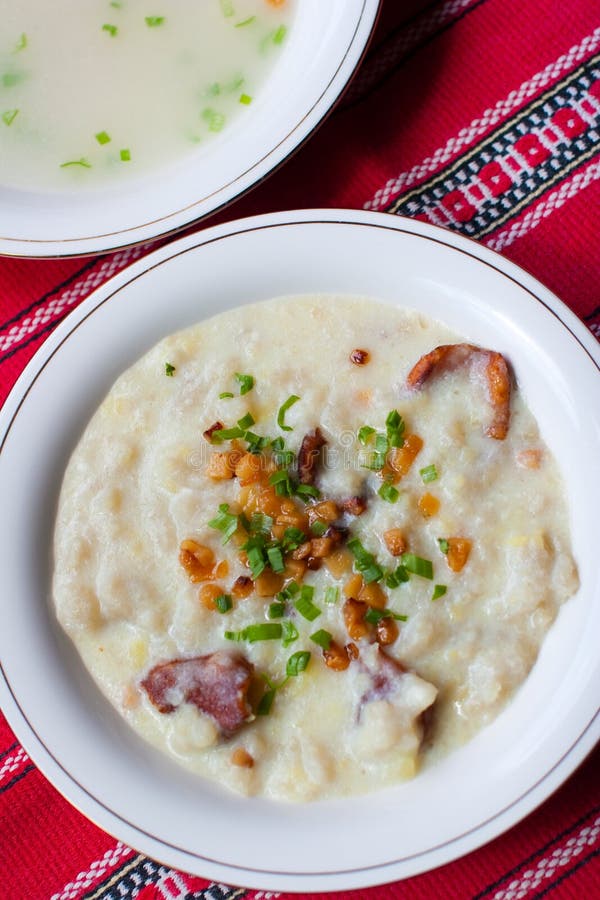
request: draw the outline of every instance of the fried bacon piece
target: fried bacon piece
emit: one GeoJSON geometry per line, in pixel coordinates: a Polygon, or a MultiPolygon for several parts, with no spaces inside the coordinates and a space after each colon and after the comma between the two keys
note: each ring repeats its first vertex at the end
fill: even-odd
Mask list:
{"type": "Polygon", "coordinates": [[[208,428],[203,432],[203,437],[210,443],[212,443],[212,438],[215,431],[221,430],[225,427],[223,423],[219,421],[217,421],[208,428]]]}
{"type": "Polygon", "coordinates": [[[360,496],[354,496],[339,502],[340,508],[345,512],[353,516],[359,516],[367,509],[367,503],[366,499],[360,496]]]}
{"type": "Polygon", "coordinates": [[[420,389],[431,376],[445,370],[452,370],[464,365],[481,361],[485,367],[485,378],[489,400],[493,411],[492,420],[485,432],[488,436],[498,440],[504,440],[508,431],[510,416],[510,395],[511,389],[509,369],[506,360],[500,353],[465,343],[441,345],[420,358],[408,374],[407,384],[410,389],[420,389]]]}
{"type": "Polygon", "coordinates": [[[321,449],[327,443],[319,428],[317,427],[313,434],[309,433],[304,436],[298,455],[298,476],[301,484],[314,484],[315,475],[321,449]]]}
{"type": "Polygon", "coordinates": [[[184,703],[191,703],[215,721],[224,737],[229,737],[241,728],[252,716],[252,709],[246,699],[255,667],[240,654],[234,654],[224,651],[218,651],[207,655],[184,659],[177,659],[157,665],[151,669],[141,683],[153,705],[162,713],[171,713],[184,703]]]}

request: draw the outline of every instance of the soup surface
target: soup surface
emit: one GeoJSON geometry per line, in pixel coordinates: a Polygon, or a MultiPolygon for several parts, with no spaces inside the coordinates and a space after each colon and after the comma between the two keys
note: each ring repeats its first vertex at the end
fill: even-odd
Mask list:
{"type": "Polygon", "coordinates": [[[68,466],[61,493],[55,536],[54,598],[57,615],[98,684],[129,724],[151,743],[196,772],[242,792],[291,801],[364,792],[404,779],[465,742],[499,713],[528,674],[561,604],[577,589],[577,573],[570,549],[567,506],[558,470],[501,354],[466,344],[444,326],[415,313],[366,299],[325,296],[279,299],[230,311],[165,339],[119,378],[88,426],[68,466]]]}
{"type": "Polygon", "coordinates": [[[143,173],[196,152],[201,156],[203,144],[228,133],[230,122],[248,115],[259,100],[262,85],[273,68],[286,41],[295,0],[166,0],[151,5],[143,0],[55,0],[50,4],[31,0],[0,0],[0,185],[28,189],[80,189],[143,173]]]}

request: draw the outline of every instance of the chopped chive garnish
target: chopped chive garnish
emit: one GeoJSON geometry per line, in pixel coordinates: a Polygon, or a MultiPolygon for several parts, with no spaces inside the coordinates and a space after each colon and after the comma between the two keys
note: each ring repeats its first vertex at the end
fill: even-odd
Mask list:
{"type": "Polygon", "coordinates": [[[250,105],[252,102],[252,97],[246,93],[242,93],[239,98],[239,102],[244,105],[250,105]]]}
{"type": "Polygon", "coordinates": [[[386,586],[392,589],[399,587],[401,584],[409,581],[409,575],[406,569],[403,565],[399,565],[395,571],[387,574],[385,578],[386,586]]]}
{"type": "Polygon", "coordinates": [[[298,584],[294,581],[290,581],[284,590],[277,595],[277,599],[286,600],[292,599],[295,596],[300,592],[300,588],[298,584]]]}
{"type": "Polygon", "coordinates": [[[110,5],[112,7],[117,9],[121,9],[123,5],[123,3],[119,0],[111,0],[110,5]]]}
{"type": "Polygon", "coordinates": [[[202,117],[207,124],[209,131],[216,132],[220,132],[223,128],[225,124],[225,116],[221,113],[211,108],[205,108],[202,113],[202,117]]]}
{"type": "Polygon", "coordinates": [[[212,438],[215,442],[220,443],[224,441],[240,438],[244,436],[244,431],[238,427],[234,427],[229,429],[217,429],[212,432],[212,438]]]}
{"type": "Polygon", "coordinates": [[[20,83],[25,77],[22,73],[16,72],[7,72],[2,75],[2,83],[3,87],[8,88],[13,87],[20,83]]]}
{"type": "Polygon", "coordinates": [[[276,688],[271,688],[265,692],[265,693],[260,700],[257,707],[256,712],[257,715],[268,715],[272,707],[276,692],[276,688]]]}
{"type": "Polygon", "coordinates": [[[285,529],[282,543],[285,552],[290,552],[297,549],[305,540],[305,535],[303,531],[294,527],[289,527],[285,529]]]}
{"type": "Polygon", "coordinates": [[[215,600],[215,604],[216,608],[220,613],[224,614],[231,610],[233,605],[231,596],[227,594],[223,594],[218,596],[215,600]]]}
{"type": "Polygon", "coordinates": [[[286,606],[284,602],[279,601],[275,601],[270,604],[267,611],[267,615],[269,619],[281,618],[285,613],[286,606]]]}
{"type": "Polygon", "coordinates": [[[389,609],[380,610],[370,606],[364,617],[370,624],[376,624],[383,619],[388,618],[392,618],[395,620],[405,622],[408,620],[408,616],[396,613],[389,609]]]}
{"type": "Polygon", "coordinates": [[[326,604],[333,605],[338,602],[339,594],[339,588],[334,586],[328,586],[325,591],[324,600],[326,604]]]}
{"type": "Polygon", "coordinates": [[[427,483],[435,481],[438,477],[438,473],[435,465],[430,465],[419,470],[419,473],[422,479],[423,483],[427,483]]]}
{"type": "Polygon", "coordinates": [[[375,429],[369,426],[362,426],[358,432],[358,440],[364,447],[368,442],[374,433],[375,435],[375,429]]]}
{"type": "Polygon", "coordinates": [[[249,25],[255,21],[256,20],[256,16],[254,15],[247,18],[246,19],[235,24],[235,27],[238,28],[244,27],[249,25]]]}
{"type": "Polygon", "coordinates": [[[232,0],[220,0],[220,5],[222,12],[225,17],[230,17],[235,15],[235,9],[232,0]]]}
{"type": "Polygon", "coordinates": [[[149,16],[145,17],[146,24],[150,27],[155,27],[159,26],[163,24],[165,20],[165,16],[149,16]]]}
{"type": "Polygon", "coordinates": [[[8,111],[3,112],[1,117],[3,121],[7,126],[11,125],[19,113],[19,109],[6,110],[8,111]]]}
{"type": "Polygon", "coordinates": [[[414,554],[408,553],[403,553],[400,559],[401,563],[405,568],[409,572],[431,580],[433,577],[433,567],[431,561],[422,558],[414,554]]]}
{"type": "Polygon", "coordinates": [[[282,643],[283,647],[287,647],[299,638],[299,633],[297,628],[294,623],[289,620],[285,620],[282,624],[282,643]]]}
{"type": "Polygon", "coordinates": [[[320,497],[320,491],[314,485],[304,484],[299,484],[296,488],[295,493],[303,499],[314,498],[320,497]]]}
{"type": "Polygon", "coordinates": [[[240,374],[242,373],[235,373],[235,378],[240,385],[240,395],[242,396],[248,393],[254,386],[254,379],[252,375],[240,374]]]}
{"type": "Polygon", "coordinates": [[[447,539],[443,538],[439,538],[437,539],[440,550],[443,554],[448,554],[449,550],[449,543],[447,539]]]}
{"type": "Polygon", "coordinates": [[[248,563],[254,578],[255,579],[259,577],[265,569],[266,565],[262,549],[261,547],[255,545],[247,546],[246,543],[247,551],[248,563]]]}
{"type": "Polygon", "coordinates": [[[247,626],[243,631],[244,639],[250,642],[254,642],[266,640],[275,640],[281,638],[283,630],[281,623],[260,623],[247,626]]]}
{"type": "Polygon", "coordinates": [[[369,583],[374,581],[378,581],[383,577],[384,573],[382,569],[378,564],[374,556],[366,550],[358,539],[354,538],[347,543],[348,548],[354,556],[356,569],[362,575],[364,583],[369,583]]]}
{"type": "Polygon", "coordinates": [[[260,533],[269,534],[274,521],[273,518],[263,513],[254,513],[251,517],[249,524],[251,534],[258,534],[260,533]]]}
{"type": "Polygon", "coordinates": [[[106,131],[102,131],[95,134],[95,138],[97,142],[101,145],[105,145],[111,141],[110,137],[106,131]]]}
{"type": "Polygon", "coordinates": [[[396,503],[399,497],[399,491],[395,487],[395,486],[388,482],[384,482],[378,491],[379,496],[385,501],[392,504],[396,503]]]}
{"type": "Polygon", "coordinates": [[[248,413],[237,422],[239,428],[245,431],[256,423],[253,417],[249,411],[248,413]]]}
{"type": "Polygon", "coordinates": [[[296,395],[291,395],[279,409],[277,417],[277,423],[280,428],[285,431],[293,431],[292,427],[285,424],[285,415],[288,409],[301,399],[296,395]]]}
{"type": "Polygon", "coordinates": [[[244,638],[244,631],[234,631],[226,630],[224,633],[224,637],[226,640],[238,642],[242,641],[244,638]]]}
{"type": "Polygon", "coordinates": [[[309,651],[297,651],[288,659],[286,667],[286,675],[294,677],[306,670],[310,660],[311,654],[309,651]]]}
{"type": "Polygon", "coordinates": [[[311,640],[323,649],[328,650],[330,646],[333,639],[331,633],[324,629],[320,629],[310,636],[311,640]]]}
{"type": "Polygon", "coordinates": [[[274,572],[278,573],[282,573],[285,569],[282,552],[279,546],[267,548],[267,555],[270,565],[274,572]]]}
{"type": "Polygon", "coordinates": [[[272,40],[274,44],[281,44],[286,36],[287,29],[284,25],[280,25],[272,34],[272,40]]]}
{"type": "Polygon", "coordinates": [[[124,162],[127,161],[131,161],[131,153],[129,149],[128,148],[124,148],[120,150],[120,160],[124,162]]]}
{"type": "Polygon", "coordinates": [[[102,30],[110,34],[111,37],[115,37],[118,32],[118,27],[113,24],[102,24],[102,30]]]}
{"type": "Polygon", "coordinates": [[[244,436],[244,440],[248,441],[248,451],[253,454],[258,454],[269,445],[269,438],[257,435],[250,431],[247,431],[244,436]]]}
{"type": "Polygon", "coordinates": [[[321,615],[321,610],[313,604],[314,588],[308,585],[303,585],[300,592],[300,596],[294,601],[294,605],[297,611],[305,618],[309,621],[312,621],[321,615]]]}
{"type": "Polygon", "coordinates": [[[405,423],[397,410],[391,410],[386,419],[386,431],[388,442],[391,447],[402,447],[404,443],[404,439],[405,423]]]}
{"type": "Polygon", "coordinates": [[[165,365],[165,375],[172,378],[177,368],[168,362],[166,362],[165,365]]]}
{"type": "Polygon", "coordinates": [[[432,595],[431,600],[434,601],[445,595],[447,591],[447,586],[439,584],[436,584],[434,588],[432,595]]]}
{"type": "Polygon", "coordinates": [[[231,392],[221,392],[223,393],[219,394],[219,399],[233,398],[234,394],[231,392]]]}
{"type": "Polygon", "coordinates": [[[219,514],[208,522],[208,526],[222,532],[223,536],[223,545],[229,542],[238,527],[238,516],[229,513],[229,504],[221,504],[219,507],[219,514]]]}
{"type": "Polygon", "coordinates": [[[328,525],[324,522],[320,520],[315,520],[310,526],[311,533],[318,537],[320,537],[324,535],[328,528],[328,525]]]}
{"type": "Polygon", "coordinates": [[[28,44],[27,34],[22,32],[19,38],[15,45],[15,52],[18,52],[26,48],[28,44]]]}
{"type": "Polygon", "coordinates": [[[84,158],[80,158],[79,160],[71,160],[60,164],[60,168],[64,168],[72,166],[79,166],[85,168],[92,168],[91,164],[88,160],[84,158]]]}

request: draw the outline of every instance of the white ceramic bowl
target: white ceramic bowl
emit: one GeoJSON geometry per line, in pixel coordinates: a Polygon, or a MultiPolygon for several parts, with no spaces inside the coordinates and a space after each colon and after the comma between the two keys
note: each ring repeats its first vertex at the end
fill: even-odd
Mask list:
{"type": "Polygon", "coordinates": [[[268,889],[317,891],[356,888],[412,875],[460,856],[504,831],[546,798],[578,765],[600,736],[599,695],[600,571],[597,564],[598,456],[600,448],[600,354],[597,342],[569,310],[532,277],[499,256],[457,235],[416,222],[374,213],[342,211],[313,211],[260,217],[214,228],[170,244],[130,267],[93,294],[56,329],[23,374],[0,415],[0,481],[3,570],[0,695],[8,720],[38,766],[67,798],[102,827],[153,858],[212,879],[268,889]],[[281,294],[339,292],[368,295],[417,309],[442,320],[471,341],[496,348],[511,359],[519,383],[564,474],[570,501],[573,542],[582,588],[562,609],[531,675],[506,710],[467,745],[410,782],[362,797],[303,805],[287,805],[235,796],[186,772],[139,739],[101,696],[53,618],[49,599],[50,551],[57,494],[67,459],[84,426],[116,376],[162,336],[224,309],[281,294]]]}
{"type": "Polygon", "coordinates": [[[35,257],[80,255],[107,251],[175,231],[234,200],[280,165],[311,133],[337,100],[362,57],[377,17],[380,0],[299,0],[286,45],[275,71],[250,110],[215,139],[180,161],[126,183],[94,190],[47,193],[12,189],[0,183],[0,254],[35,257]]]}

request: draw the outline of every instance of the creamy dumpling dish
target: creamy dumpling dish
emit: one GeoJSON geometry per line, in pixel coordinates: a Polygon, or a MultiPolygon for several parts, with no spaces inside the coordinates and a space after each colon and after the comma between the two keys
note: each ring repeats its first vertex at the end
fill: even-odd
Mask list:
{"type": "Polygon", "coordinates": [[[497,716],[526,679],[561,606],[579,587],[570,544],[568,507],[559,470],[518,387],[518,367],[493,347],[476,346],[420,313],[362,298],[325,295],[280,298],[227,311],[162,340],[118,379],[85,430],[64,476],[55,530],[53,596],[57,616],[98,685],[129,725],[152,745],[200,775],[242,793],[290,802],[364,793],[408,779],[462,745],[497,716]]]}
{"type": "Polygon", "coordinates": [[[55,0],[51,4],[31,0],[0,0],[0,185],[29,190],[80,190],[151,173],[159,167],[199,154],[217,138],[227,138],[231,122],[243,122],[260,100],[265,81],[272,75],[288,37],[295,10],[295,0],[160,0],[159,4],[138,0],[55,0]]]}

